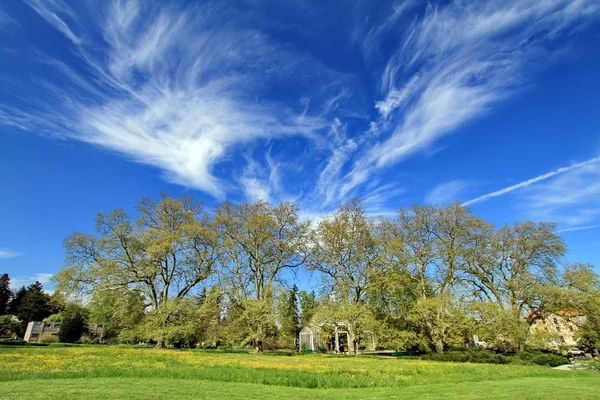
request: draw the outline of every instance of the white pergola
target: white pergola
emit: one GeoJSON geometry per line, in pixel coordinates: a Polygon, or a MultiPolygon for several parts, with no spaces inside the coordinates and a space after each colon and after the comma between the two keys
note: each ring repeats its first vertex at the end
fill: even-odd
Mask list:
{"type": "Polygon", "coordinates": [[[326,323],[318,325],[313,325],[303,328],[299,335],[299,350],[304,350],[317,351],[319,347],[324,346],[324,344],[321,332],[324,325],[328,325],[334,328],[335,348],[335,352],[340,353],[340,337],[346,336],[346,341],[348,344],[348,333],[345,329],[345,325],[342,323],[326,323]]]}

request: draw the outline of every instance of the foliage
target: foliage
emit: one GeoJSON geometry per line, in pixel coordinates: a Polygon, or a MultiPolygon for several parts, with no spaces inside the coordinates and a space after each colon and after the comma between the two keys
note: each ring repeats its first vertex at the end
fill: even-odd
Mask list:
{"type": "Polygon", "coordinates": [[[45,333],[39,338],[39,342],[44,343],[53,343],[57,341],[57,336],[49,333],[45,333]]]}
{"type": "Polygon", "coordinates": [[[513,357],[524,363],[529,364],[533,364],[537,365],[555,367],[567,364],[569,359],[564,356],[560,355],[551,353],[547,353],[532,351],[523,351],[518,353],[513,357]]]}
{"type": "Polygon", "coordinates": [[[121,289],[122,290],[100,291],[94,293],[88,304],[90,315],[89,319],[91,322],[103,324],[103,340],[110,342],[135,343],[140,339],[137,335],[137,328],[143,319],[145,314],[145,300],[143,295],[137,290],[133,290],[121,289]]]}
{"type": "Polygon", "coordinates": [[[15,334],[19,330],[21,325],[21,321],[17,317],[13,315],[2,315],[0,318],[0,336],[6,336],[15,334]]]}
{"type": "Polygon", "coordinates": [[[274,311],[271,304],[267,299],[261,300],[250,299],[242,302],[241,307],[243,311],[240,317],[236,322],[246,327],[246,334],[241,344],[253,344],[257,352],[263,352],[263,342],[266,338],[275,336],[277,331],[274,316],[274,311]]]}
{"type": "Polygon", "coordinates": [[[596,360],[592,361],[588,361],[590,362],[586,363],[586,366],[588,369],[600,372],[600,361],[596,360]]]}
{"type": "Polygon", "coordinates": [[[226,202],[217,208],[214,220],[214,226],[220,236],[220,260],[223,268],[222,283],[229,291],[229,299],[237,313],[231,315],[230,322],[237,327],[245,326],[246,335],[242,335],[244,343],[253,342],[258,352],[262,351],[262,342],[274,329],[274,303],[275,285],[286,270],[294,270],[304,264],[306,257],[309,223],[300,221],[298,215],[299,207],[287,201],[274,208],[262,200],[252,204],[242,203],[234,206],[226,202]]]}
{"type": "MultiPolygon", "coordinates": [[[[70,292],[125,290],[134,289],[143,294],[153,309],[154,315],[168,316],[168,311],[160,309],[172,299],[183,299],[201,282],[209,277],[216,262],[216,250],[217,236],[215,231],[209,228],[209,217],[200,204],[188,196],[175,200],[164,195],[158,203],[146,198],[137,205],[140,216],[134,224],[123,210],[115,210],[108,214],[99,213],[97,219],[97,236],[75,232],[65,240],[67,255],[67,266],[56,275],[59,290],[70,292]]],[[[157,338],[158,347],[164,347],[164,338],[157,338]]]]}
{"type": "Polygon", "coordinates": [[[61,325],[58,334],[58,338],[60,342],[69,343],[74,343],[78,341],[87,330],[87,313],[85,309],[75,304],[70,304],[64,311],[61,325]]]}
{"type": "Polygon", "coordinates": [[[439,361],[462,362],[498,364],[507,364],[511,362],[510,357],[488,351],[461,351],[455,352],[452,351],[444,353],[434,353],[422,356],[427,360],[439,361]]]}
{"type": "Polygon", "coordinates": [[[12,291],[10,289],[10,280],[9,275],[5,273],[0,276],[0,316],[6,315],[9,311],[9,305],[13,295],[12,291]]]}
{"type": "Polygon", "coordinates": [[[283,292],[280,298],[279,312],[280,316],[280,333],[288,343],[288,346],[295,347],[295,341],[301,329],[300,322],[300,317],[298,309],[298,287],[295,285],[288,291],[283,292]]]}
{"type": "Polygon", "coordinates": [[[518,364],[537,365],[554,367],[567,364],[568,360],[566,357],[554,354],[528,351],[524,351],[509,355],[502,354],[486,350],[472,350],[468,351],[452,351],[441,354],[440,353],[424,355],[423,358],[428,360],[458,362],[482,363],[495,364],[507,364],[511,363],[518,364]]]}
{"type": "MultiPolygon", "coordinates": [[[[567,249],[551,223],[525,221],[498,227],[474,215],[468,208],[457,203],[442,207],[415,205],[398,209],[394,217],[369,218],[360,200],[353,199],[313,227],[299,218],[299,206],[289,201],[275,206],[263,201],[234,204],[223,202],[212,215],[190,197],[176,199],[163,195],[158,202],[143,198],[138,205],[139,219],[133,220],[121,210],[98,215],[96,235],[75,233],[66,239],[67,261],[64,269],[55,277],[60,291],[87,296],[93,322],[104,323],[106,339],[120,343],[155,342],[158,347],[207,345],[254,346],[257,351],[282,346],[291,348],[299,328],[315,323],[343,325],[348,333],[350,353],[366,345],[367,337],[374,334],[380,347],[418,353],[440,352],[469,343],[476,334],[496,351],[512,352],[545,347],[558,336],[551,332],[530,335],[531,316],[566,311],[588,316],[578,333],[581,345],[597,347],[600,337],[600,281],[591,266],[577,264],[561,268],[560,262],[567,249]],[[325,300],[318,301],[314,292],[284,291],[301,266],[316,272],[325,300]]],[[[12,295],[10,309],[24,311],[41,290],[22,288],[12,295]]],[[[66,308],[65,297],[57,293],[47,302],[34,307],[46,317],[66,308]]]]}
{"type": "Polygon", "coordinates": [[[514,352],[522,350],[529,344],[533,347],[539,347],[543,343],[547,343],[554,337],[549,335],[543,335],[537,342],[530,340],[529,329],[528,323],[520,317],[517,310],[511,308],[505,309],[496,303],[490,302],[475,302],[470,305],[470,312],[475,322],[473,333],[478,335],[480,340],[484,341],[491,347],[498,351],[505,352],[514,352]]]}
{"type": "Polygon", "coordinates": [[[25,287],[24,286],[17,290],[10,305],[10,313],[15,316],[22,322],[18,332],[19,336],[23,336],[28,322],[35,321],[41,321],[50,315],[58,311],[53,305],[51,297],[43,291],[43,287],[40,282],[36,282],[25,287]]]}

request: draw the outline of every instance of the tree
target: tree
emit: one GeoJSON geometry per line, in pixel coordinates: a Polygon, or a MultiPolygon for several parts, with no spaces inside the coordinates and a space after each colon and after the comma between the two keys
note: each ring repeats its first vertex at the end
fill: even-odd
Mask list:
{"type": "Polygon", "coordinates": [[[507,225],[481,239],[480,244],[468,261],[466,272],[465,281],[473,285],[476,294],[481,295],[484,299],[495,302],[500,308],[516,310],[517,315],[522,316],[525,311],[539,308],[542,299],[540,289],[543,285],[556,283],[557,267],[566,250],[564,241],[553,232],[557,229],[555,224],[545,223],[523,222],[511,226],[507,225]]]}
{"type": "Polygon", "coordinates": [[[287,201],[274,208],[264,201],[254,203],[242,203],[234,206],[226,202],[217,209],[214,223],[220,234],[220,258],[223,269],[222,283],[228,290],[230,302],[245,310],[243,314],[238,314],[246,323],[248,337],[254,342],[257,352],[262,352],[262,336],[272,332],[274,308],[273,300],[276,284],[282,281],[282,273],[287,270],[295,270],[305,262],[310,223],[299,221],[297,206],[287,201]]]}
{"type": "Polygon", "coordinates": [[[185,344],[189,344],[194,345],[200,340],[198,310],[196,302],[190,298],[173,298],[162,304],[161,308],[157,309],[145,314],[144,318],[137,328],[137,335],[143,339],[157,341],[164,340],[165,343],[172,344],[178,348],[185,344]]]}
{"type": "Polygon", "coordinates": [[[410,311],[408,315],[408,321],[415,331],[427,340],[432,345],[434,350],[438,353],[442,353],[445,347],[452,346],[459,346],[463,344],[465,339],[464,330],[467,320],[461,310],[450,301],[442,296],[434,296],[436,297],[422,298],[418,299],[414,306],[410,311]]]}
{"type": "Polygon", "coordinates": [[[298,287],[294,285],[289,291],[283,293],[281,297],[280,314],[281,319],[280,323],[281,327],[281,331],[287,339],[290,339],[293,344],[297,338],[300,330],[300,317],[298,309],[298,287]]]}
{"type": "Polygon", "coordinates": [[[300,316],[300,329],[309,325],[318,306],[318,302],[314,290],[309,293],[303,289],[298,296],[299,300],[300,316]]]}
{"type": "Polygon", "coordinates": [[[9,305],[13,295],[12,291],[10,289],[10,280],[9,275],[6,273],[0,276],[0,316],[8,314],[9,310],[9,305]]]}
{"type": "MultiPolygon", "coordinates": [[[[216,261],[217,233],[211,229],[208,215],[198,203],[188,196],[178,199],[171,198],[163,194],[160,201],[156,202],[146,198],[142,199],[137,208],[141,215],[133,225],[124,210],[116,210],[108,214],[99,214],[97,218],[97,236],[80,233],[74,233],[65,240],[67,255],[66,266],[55,276],[60,290],[82,293],[94,291],[135,290],[143,294],[154,313],[162,313],[161,306],[171,300],[179,301],[189,295],[191,291],[210,276],[216,261]]],[[[165,347],[165,340],[158,338],[157,348],[165,347]]],[[[169,320],[167,306],[165,320],[169,320]]]]}
{"type": "Polygon", "coordinates": [[[59,310],[54,309],[52,305],[51,297],[43,291],[43,286],[38,280],[36,282],[25,287],[20,288],[15,294],[13,301],[11,302],[10,313],[18,318],[21,322],[21,326],[19,332],[19,336],[23,335],[27,326],[28,322],[37,321],[41,321],[59,310]]]}
{"type": "Polygon", "coordinates": [[[87,330],[87,313],[84,308],[75,304],[70,304],[62,314],[63,316],[61,325],[58,334],[58,338],[60,342],[69,343],[74,343],[78,341],[87,330]]]}
{"type": "Polygon", "coordinates": [[[490,231],[491,226],[481,219],[471,214],[469,210],[456,203],[444,208],[416,205],[398,210],[395,219],[383,221],[381,232],[382,240],[382,258],[389,267],[382,288],[400,300],[389,304],[395,307],[401,323],[411,322],[412,327],[418,325],[420,331],[430,342],[437,352],[442,352],[450,342],[452,326],[458,315],[456,310],[451,303],[454,298],[454,292],[461,280],[472,254],[477,252],[480,238],[490,231]],[[402,314],[408,317],[402,322],[402,314]],[[407,309],[406,304],[411,304],[411,308],[407,309]]]}
{"type": "Polygon", "coordinates": [[[312,258],[309,267],[322,273],[327,284],[331,285],[336,298],[340,302],[349,306],[337,307],[345,315],[343,320],[348,331],[349,351],[354,354],[358,341],[360,319],[362,307],[367,292],[383,273],[382,266],[378,258],[380,249],[377,239],[373,234],[375,227],[373,221],[367,218],[359,200],[354,199],[340,207],[336,213],[320,222],[314,231],[311,248],[312,252],[312,258]]]}
{"type": "Polygon", "coordinates": [[[21,328],[21,322],[16,316],[7,314],[0,316],[0,336],[15,335],[21,328]]]}
{"type": "Polygon", "coordinates": [[[146,303],[143,294],[136,290],[125,290],[103,291],[94,292],[88,304],[88,308],[90,312],[89,320],[103,325],[103,340],[111,342],[117,341],[127,343],[135,343],[140,339],[137,335],[137,327],[143,320],[145,313],[146,303]]]}
{"type": "Polygon", "coordinates": [[[222,322],[223,306],[223,297],[222,288],[215,286],[205,291],[199,303],[198,312],[200,340],[206,343],[210,343],[211,346],[216,346],[223,338],[223,326],[222,322]]]}
{"type": "Polygon", "coordinates": [[[497,347],[509,350],[522,350],[526,344],[528,327],[522,320],[528,311],[534,311],[531,315],[544,314],[551,301],[551,295],[558,283],[557,278],[558,265],[566,250],[563,240],[553,232],[557,229],[555,224],[546,223],[522,222],[511,226],[507,225],[496,231],[490,231],[478,237],[478,245],[473,248],[462,277],[464,282],[471,286],[474,294],[478,299],[494,303],[496,309],[494,327],[496,333],[495,337],[488,340],[497,347]]]}
{"type": "Polygon", "coordinates": [[[587,264],[572,264],[565,267],[557,285],[545,287],[545,293],[548,301],[545,305],[544,311],[549,312],[571,312],[585,317],[585,321],[579,328],[578,333],[579,343],[588,348],[596,348],[600,346],[600,276],[594,270],[594,266],[587,264]]]}

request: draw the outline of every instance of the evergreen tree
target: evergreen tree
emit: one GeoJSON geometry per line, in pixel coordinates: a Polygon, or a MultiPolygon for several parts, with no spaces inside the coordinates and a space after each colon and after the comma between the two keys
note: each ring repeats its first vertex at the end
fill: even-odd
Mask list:
{"type": "Polygon", "coordinates": [[[298,335],[300,329],[299,322],[300,321],[298,309],[298,287],[294,284],[290,291],[286,294],[285,299],[283,306],[282,321],[282,329],[283,333],[287,336],[295,339],[298,335]]]}
{"type": "Polygon", "coordinates": [[[42,284],[38,281],[28,286],[20,288],[15,294],[10,307],[10,314],[17,316],[21,323],[21,330],[18,334],[22,335],[27,327],[28,322],[37,321],[42,321],[54,313],[53,309],[50,296],[43,291],[42,284]]]}
{"type": "Polygon", "coordinates": [[[12,296],[12,300],[9,305],[8,313],[12,315],[17,315],[19,307],[25,297],[27,293],[27,290],[25,286],[22,286],[22,287],[15,291],[12,296]]]}
{"type": "Polygon", "coordinates": [[[12,298],[13,294],[10,289],[10,280],[9,276],[5,272],[0,278],[0,316],[8,314],[9,310],[9,305],[12,298]]]}

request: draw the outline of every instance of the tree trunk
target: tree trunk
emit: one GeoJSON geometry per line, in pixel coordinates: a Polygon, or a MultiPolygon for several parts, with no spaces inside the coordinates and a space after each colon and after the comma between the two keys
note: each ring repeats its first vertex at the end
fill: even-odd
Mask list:
{"type": "Polygon", "coordinates": [[[156,344],[155,349],[164,349],[166,348],[166,344],[165,340],[161,338],[161,339],[158,340],[156,344]]]}
{"type": "Polygon", "coordinates": [[[356,336],[354,330],[349,326],[347,327],[348,337],[348,344],[347,342],[348,348],[348,354],[356,354],[356,336]]]}
{"type": "Polygon", "coordinates": [[[255,349],[257,353],[263,353],[263,343],[261,339],[255,341],[255,349]]]}
{"type": "Polygon", "coordinates": [[[436,353],[440,354],[443,353],[444,348],[443,341],[440,339],[436,339],[438,340],[434,340],[434,344],[436,353]]]}

